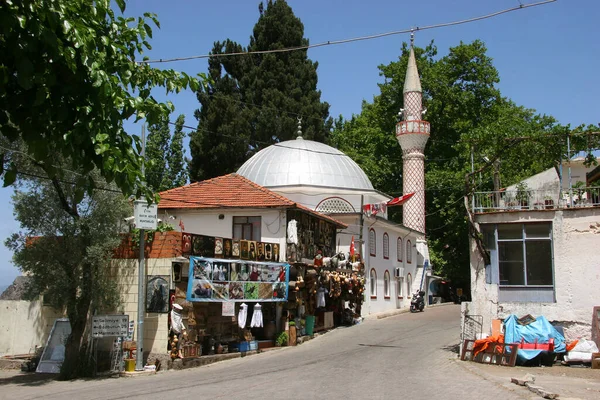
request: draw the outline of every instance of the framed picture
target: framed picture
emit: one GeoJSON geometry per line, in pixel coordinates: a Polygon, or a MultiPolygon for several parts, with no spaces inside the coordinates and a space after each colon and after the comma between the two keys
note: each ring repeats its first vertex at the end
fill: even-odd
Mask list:
{"type": "Polygon", "coordinates": [[[256,261],[257,257],[257,242],[253,241],[249,241],[249,248],[248,255],[248,259],[252,261],[256,261]]]}
{"type": "Polygon", "coordinates": [[[223,239],[221,238],[216,237],[214,240],[215,245],[214,246],[214,257],[217,258],[223,258],[223,239]]]}
{"type": "Polygon", "coordinates": [[[230,239],[224,239],[223,242],[223,257],[226,258],[231,258],[232,256],[232,240],[230,239]]]}
{"type": "Polygon", "coordinates": [[[235,258],[239,258],[240,256],[240,242],[241,241],[233,239],[235,240],[232,240],[232,257],[235,258]]]}
{"type": "Polygon", "coordinates": [[[245,240],[241,240],[240,245],[240,258],[244,260],[248,260],[249,254],[249,242],[245,240]]]}
{"type": "Polygon", "coordinates": [[[169,308],[169,276],[156,275],[148,276],[146,291],[146,311],[150,313],[167,313],[169,308]]]}
{"type": "Polygon", "coordinates": [[[265,260],[264,247],[264,243],[260,242],[258,242],[257,245],[257,261],[263,261],[265,260]]]}
{"type": "Polygon", "coordinates": [[[265,256],[265,261],[271,261],[272,259],[272,244],[268,243],[266,243],[264,244],[265,256]]]}
{"type": "Polygon", "coordinates": [[[272,260],[278,262],[279,262],[279,244],[276,243],[272,245],[273,249],[273,253],[272,260]]]}

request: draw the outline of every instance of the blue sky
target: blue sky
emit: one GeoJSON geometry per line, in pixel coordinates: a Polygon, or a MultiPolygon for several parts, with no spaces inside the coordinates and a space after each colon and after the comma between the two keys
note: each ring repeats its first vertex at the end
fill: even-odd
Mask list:
{"type": "MultiPolygon", "coordinates": [[[[554,116],[562,124],[600,123],[597,95],[600,91],[600,77],[596,69],[600,61],[600,2],[596,0],[559,0],[553,3],[505,14],[494,18],[457,26],[416,32],[415,44],[422,47],[434,39],[440,56],[446,55],[449,47],[479,39],[484,41],[500,75],[500,91],[518,104],[535,109],[540,113],[554,116]]],[[[386,0],[366,2],[362,0],[288,0],[289,4],[305,25],[305,35],[312,44],[471,18],[535,1],[531,0],[386,0]]],[[[147,11],[158,13],[161,29],[154,29],[153,50],[147,54],[153,59],[206,54],[211,50],[213,42],[229,38],[245,46],[258,18],[258,0],[225,0],[218,2],[207,2],[176,0],[130,0],[125,14],[138,16],[147,11]]],[[[371,101],[381,81],[377,67],[398,59],[402,41],[408,41],[408,34],[309,50],[309,57],[318,63],[319,88],[322,92],[322,99],[330,104],[330,115],[349,117],[360,112],[362,100],[371,101]]],[[[0,192],[1,241],[19,228],[13,217],[10,202],[11,188],[2,188],[0,192]]],[[[185,92],[169,98],[176,105],[176,114],[185,113],[187,125],[196,126],[193,113],[199,104],[192,92],[185,92]]],[[[0,286],[10,283],[20,272],[10,264],[11,254],[4,246],[0,246],[0,286]]],[[[162,65],[192,74],[206,71],[206,60],[195,60],[162,65]]],[[[141,128],[128,123],[131,133],[139,133],[141,128]]],[[[164,100],[162,93],[156,92],[157,99],[164,100]]]]}

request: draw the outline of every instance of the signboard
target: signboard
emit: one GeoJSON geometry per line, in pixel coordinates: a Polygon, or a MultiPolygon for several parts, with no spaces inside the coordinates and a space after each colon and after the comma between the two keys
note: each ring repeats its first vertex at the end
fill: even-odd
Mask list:
{"type": "Polygon", "coordinates": [[[92,338],[113,337],[127,337],[129,334],[129,315],[101,315],[92,317],[92,338]]]}
{"type": "Polygon", "coordinates": [[[157,228],[157,204],[155,203],[148,205],[148,202],[145,200],[136,200],[134,203],[134,213],[136,228],[140,229],[144,229],[153,230],[157,228]]]}
{"type": "Polygon", "coordinates": [[[267,302],[287,301],[289,276],[289,264],[285,263],[254,262],[235,259],[221,259],[197,257],[190,257],[189,279],[186,300],[193,302],[242,302],[246,301],[267,302]]]}

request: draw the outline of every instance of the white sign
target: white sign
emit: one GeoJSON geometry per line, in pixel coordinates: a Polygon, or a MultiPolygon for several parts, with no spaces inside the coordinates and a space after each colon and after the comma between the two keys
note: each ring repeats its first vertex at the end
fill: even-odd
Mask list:
{"type": "Polygon", "coordinates": [[[124,337],[128,336],[129,326],[129,315],[101,315],[99,316],[93,316],[92,321],[92,337],[96,338],[109,337],[124,337]]]}
{"type": "Polygon", "coordinates": [[[136,228],[141,229],[146,229],[153,230],[157,228],[157,204],[154,203],[149,206],[146,200],[136,200],[134,203],[134,213],[136,228]]]}
{"type": "Polygon", "coordinates": [[[222,305],[222,316],[235,316],[235,303],[233,302],[223,302],[222,305]]]}

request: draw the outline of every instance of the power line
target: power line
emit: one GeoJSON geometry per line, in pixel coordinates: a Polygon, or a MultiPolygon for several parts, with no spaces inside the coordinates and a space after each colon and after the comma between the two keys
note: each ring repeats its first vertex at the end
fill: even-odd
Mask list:
{"type": "Polygon", "coordinates": [[[485,15],[462,20],[455,21],[412,28],[352,38],[337,40],[323,42],[311,45],[297,46],[287,48],[268,50],[263,50],[217,54],[208,54],[168,59],[162,59],[142,61],[138,61],[139,64],[162,63],[219,57],[239,56],[244,55],[261,54],[282,53],[321,47],[344,44],[354,42],[375,39],[389,36],[409,33],[417,31],[434,29],[464,24],[491,18],[507,13],[554,2],[557,0],[546,0],[526,5],[520,4],[519,6],[506,9],[485,15]]]}

